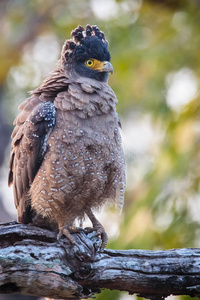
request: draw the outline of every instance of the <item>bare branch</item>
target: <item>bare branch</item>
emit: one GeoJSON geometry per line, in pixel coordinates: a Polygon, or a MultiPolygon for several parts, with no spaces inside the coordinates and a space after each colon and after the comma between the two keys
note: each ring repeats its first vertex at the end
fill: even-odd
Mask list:
{"type": "Polygon", "coordinates": [[[49,297],[67,299],[76,299],[87,298],[96,293],[100,292],[100,288],[116,289],[123,291],[127,291],[132,294],[136,293],[141,296],[153,299],[160,299],[166,297],[171,294],[176,295],[183,295],[200,296],[200,249],[178,249],[162,251],[134,250],[110,250],[106,249],[103,253],[98,252],[100,240],[95,232],[88,232],[81,230],[80,233],[73,234],[78,246],[72,246],[67,239],[63,239],[62,245],[57,241],[54,233],[47,230],[28,225],[14,223],[1,224],[0,229],[0,293],[13,293],[33,295],[43,297],[49,297]]]}

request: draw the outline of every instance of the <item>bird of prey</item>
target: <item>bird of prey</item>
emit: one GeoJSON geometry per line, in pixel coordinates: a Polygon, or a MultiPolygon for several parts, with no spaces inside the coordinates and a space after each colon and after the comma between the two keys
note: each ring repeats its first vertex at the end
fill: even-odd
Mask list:
{"type": "Polygon", "coordinates": [[[31,92],[31,96],[19,106],[20,113],[16,118],[14,122],[15,127],[12,134],[12,139],[9,178],[9,185],[13,184],[14,198],[18,216],[18,222],[35,224],[39,226],[57,228],[58,238],[64,235],[73,243],[75,243],[72,233],[75,220],[83,220],[88,215],[94,228],[101,236],[102,241],[101,248],[105,247],[108,239],[104,228],[94,215],[94,211],[101,207],[106,201],[113,201],[122,208],[123,204],[125,183],[125,171],[124,158],[119,129],[120,123],[116,108],[117,100],[115,94],[108,84],[108,74],[113,72],[108,45],[103,32],[96,26],[87,25],[85,29],[79,25],[71,34],[71,38],[65,42],[61,53],[61,57],[54,70],[46,80],[36,89],[31,92]]]}

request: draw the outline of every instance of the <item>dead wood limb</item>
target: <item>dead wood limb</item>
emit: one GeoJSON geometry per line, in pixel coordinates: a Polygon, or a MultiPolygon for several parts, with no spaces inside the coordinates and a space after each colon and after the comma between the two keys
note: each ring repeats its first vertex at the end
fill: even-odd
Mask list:
{"type": "Polygon", "coordinates": [[[176,295],[183,295],[200,296],[200,249],[179,249],[160,251],[136,250],[111,250],[107,249],[102,253],[98,252],[100,241],[95,232],[90,232],[80,231],[80,233],[73,234],[78,246],[72,246],[67,239],[63,239],[62,245],[57,241],[54,233],[43,229],[28,225],[18,224],[14,222],[0,225],[0,293],[12,293],[33,295],[42,297],[46,296],[59,299],[76,299],[87,298],[96,293],[100,292],[100,288],[115,289],[137,294],[144,297],[154,299],[160,299],[166,297],[171,294],[176,295]]]}

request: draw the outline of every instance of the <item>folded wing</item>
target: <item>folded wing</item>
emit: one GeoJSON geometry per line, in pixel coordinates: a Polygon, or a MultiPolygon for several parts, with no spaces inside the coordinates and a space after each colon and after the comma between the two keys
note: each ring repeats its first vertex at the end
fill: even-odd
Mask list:
{"type": "Polygon", "coordinates": [[[12,141],[10,162],[9,177],[8,181],[9,185],[13,184],[15,203],[18,213],[18,222],[27,223],[31,222],[31,208],[29,192],[32,183],[43,161],[45,154],[48,150],[47,143],[48,138],[52,131],[55,121],[56,110],[53,103],[50,101],[42,102],[40,100],[36,107],[34,102],[31,106],[31,97],[23,105],[23,111],[17,118],[14,123],[16,126],[12,135],[12,141]]]}

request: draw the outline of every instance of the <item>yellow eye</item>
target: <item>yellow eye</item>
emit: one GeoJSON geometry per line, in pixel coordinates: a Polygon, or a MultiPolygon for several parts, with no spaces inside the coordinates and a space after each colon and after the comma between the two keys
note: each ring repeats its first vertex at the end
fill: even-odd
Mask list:
{"type": "Polygon", "coordinates": [[[85,64],[87,67],[92,67],[94,63],[93,60],[89,59],[91,60],[87,60],[86,59],[85,64]]]}

